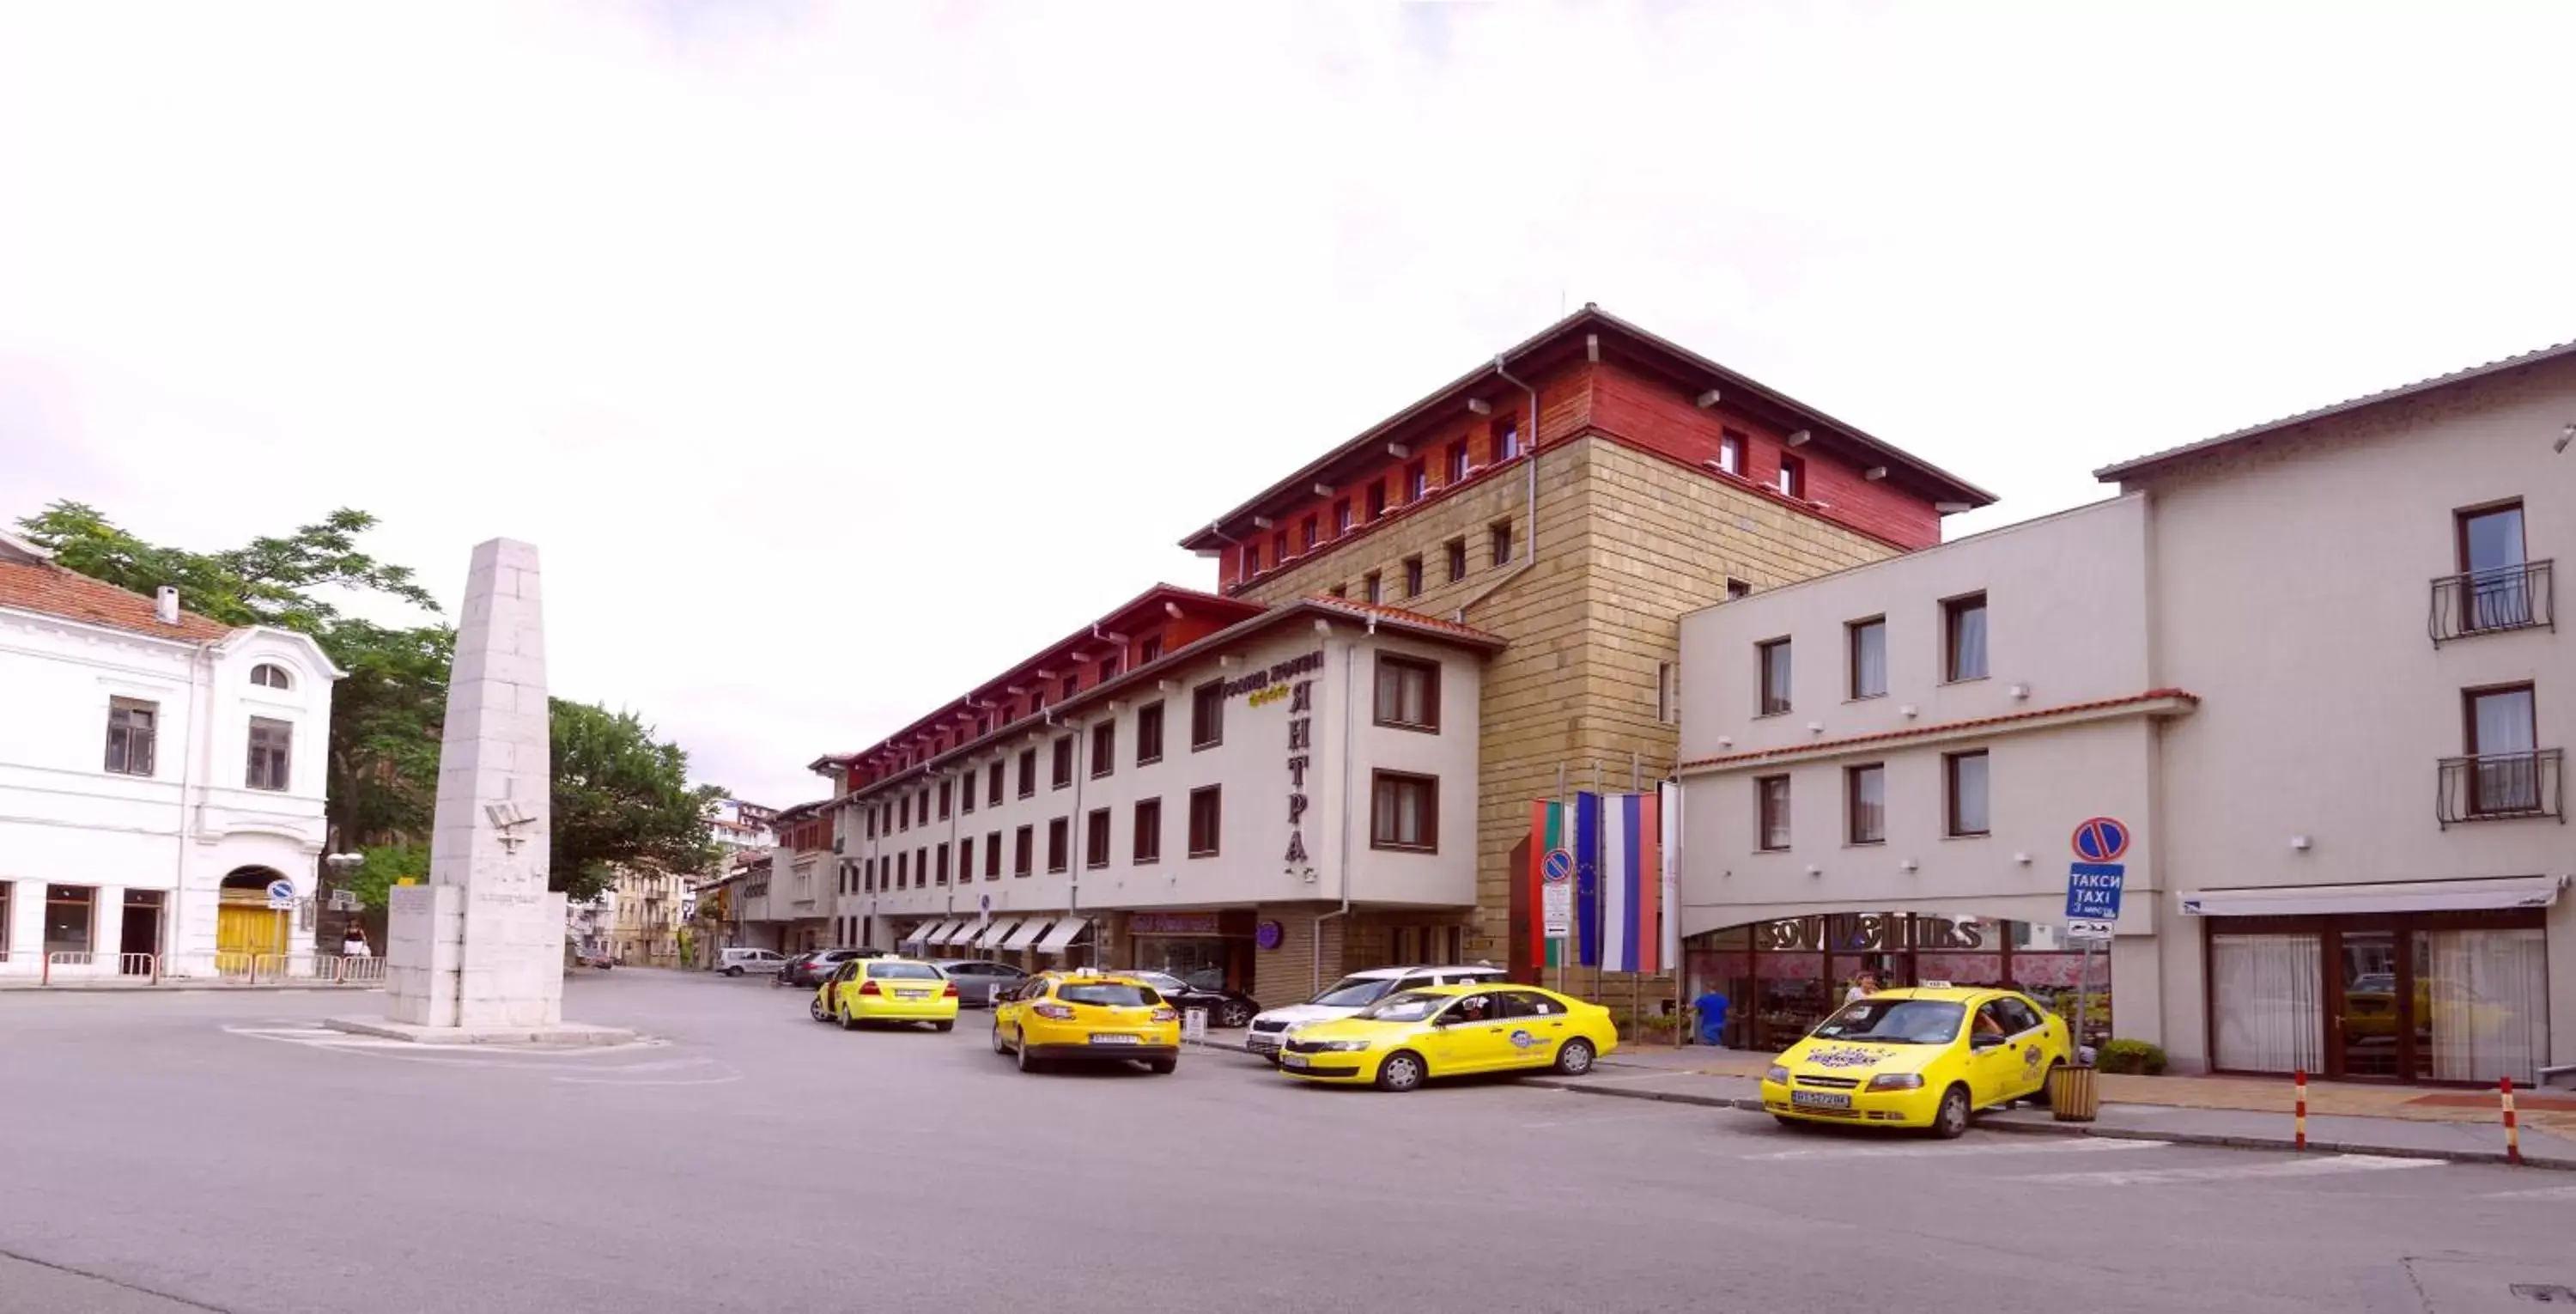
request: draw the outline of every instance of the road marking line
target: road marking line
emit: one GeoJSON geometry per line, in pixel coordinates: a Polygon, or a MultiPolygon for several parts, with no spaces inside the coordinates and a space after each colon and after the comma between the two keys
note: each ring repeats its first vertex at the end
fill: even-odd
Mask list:
{"type": "Polygon", "coordinates": [[[2222,1166],[2010,1176],[2003,1181],[2058,1185],[2143,1185],[2335,1175],[2375,1171],[2428,1168],[2442,1165],[2440,1160],[2364,1155],[2342,1155],[2324,1158],[2269,1160],[2222,1166]]]}
{"type": "Polygon", "coordinates": [[[2168,1142],[2152,1140],[2127,1140],[2105,1137],[2051,1139],[1982,1140],[1965,1144],[1820,1147],[1735,1156],[1744,1161],[1812,1161],[1840,1159],[1978,1157],[2019,1153],[2074,1153],[2142,1150],[2169,1148],[2168,1142]]]}
{"type": "Polygon", "coordinates": [[[2484,1199],[2557,1200],[2576,1201],[2576,1185],[2504,1192],[2488,1193],[2478,1197],[2484,1199]]]}

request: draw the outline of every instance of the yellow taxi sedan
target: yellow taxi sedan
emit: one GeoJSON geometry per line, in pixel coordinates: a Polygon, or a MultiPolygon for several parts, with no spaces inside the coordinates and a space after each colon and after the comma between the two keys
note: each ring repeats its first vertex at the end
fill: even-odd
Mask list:
{"type": "Polygon", "coordinates": [[[1941,1138],[1956,1138],[1967,1129],[1972,1112],[2045,1093],[2054,1070],[2067,1062],[2073,1049],[2067,1024],[2018,991],[1924,986],[1886,991],[1849,1003],[1780,1056],[1760,1085],[1763,1107],[1786,1125],[1833,1122],[1928,1129],[1941,1138]]]}
{"type": "Polygon", "coordinates": [[[847,961],[819,987],[808,1011],[818,1021],[837,1021],[844,1030],[855,1030],[870,1023],[927,1023],[940,1032],[952,1031],[960,1008],[957,987],[929,963],[896,958],[870,958],[847,961]]]}
{"type": "Polygon", "coordinates": [[[1349,1017],[1299,1026],[1288,1032],[1280,1054],[1280,1071],[1305,1081],[1359,1085],[1400,1092],[1416,1089],[1428,1080],[1475,1073],[1548,1071],[1579,1076],[1617,1047],[1616,1026],[1604,1008],[1545,989],[1485,982],[1426,987],[1394,994],[1349,1017]]]}
{"type": "Polygon", "coordinates": [[[996,1053],[1013,1056],[1021,1072],[1036,1071],[1052,1061],[1141,1062],[1153,1073],[1166,1075],[1175,1072],[1181,1045],[1180,1014],[1151,984],[1134,977],[1083,969],[1067,972],[1047,972],[1031,977],[994,1004],[991,1042],[996,1053]]]}

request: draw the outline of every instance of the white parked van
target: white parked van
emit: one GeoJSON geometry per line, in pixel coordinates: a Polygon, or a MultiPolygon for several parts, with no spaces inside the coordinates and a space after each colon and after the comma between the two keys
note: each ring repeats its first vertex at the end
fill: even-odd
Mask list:
{"type": "Polygon", "coordinates": [[[777,974],[787,961],[785,956],[773,950],[758,948],[724,948],[714,969],[729,977],[739,977],[749,974],[777,974]]]}

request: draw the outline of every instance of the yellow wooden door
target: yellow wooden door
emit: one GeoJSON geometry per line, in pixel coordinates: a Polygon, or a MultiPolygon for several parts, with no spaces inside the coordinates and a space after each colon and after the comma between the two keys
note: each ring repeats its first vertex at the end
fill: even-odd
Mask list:
{"type": "Polygon", "coordinates": [[[252,968],[254,955],[282,953],[285,948],[282,924],[286,914],[267,908],[264,902],[256,904],[227,902],[219,905],[217,971],[227,974],[247,974],[252,968]]]}

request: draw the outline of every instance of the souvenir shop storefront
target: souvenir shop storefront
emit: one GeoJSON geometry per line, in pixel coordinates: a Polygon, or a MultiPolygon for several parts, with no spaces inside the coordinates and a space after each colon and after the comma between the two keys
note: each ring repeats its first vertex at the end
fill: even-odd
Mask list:
{"type": "MultiPolygon", "coordinates": [[[[1688,998],[1722,995],[1728,1002],[1722,1042],[1733,1049],[1776,1050],[1793,1043],[1840,1005],[1855,979],[1867,971],[1889,988],[1939,982],[1963,987],[1988,986],[2020,989],[2063,1017],[2074,1018],[2088,959],[2057,924],[1899,913],[1841,913],[1813,915],[1740,925],[1691,937],[1684,942],[1688,998]]],[[[2114,1011],[2107,954],[2092,953],[2085,1040],[2098,1045],[2110,1037],[2114,1011]]]]}

